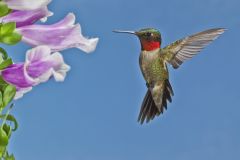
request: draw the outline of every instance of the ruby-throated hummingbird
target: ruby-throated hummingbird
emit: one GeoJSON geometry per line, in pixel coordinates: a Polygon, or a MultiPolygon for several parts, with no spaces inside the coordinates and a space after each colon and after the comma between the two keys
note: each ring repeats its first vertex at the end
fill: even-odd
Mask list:
{"type": "Polygon", "coordinates": [[[162,40],[161,37],[161,33],[157,30],[153,28],[147,28],[136,31],[121,31],[117,30],[113,32],[122,33],[127,33],[135,35],[139,38],[141,45],[141,51],[140,55],[139,60],[140,67],[147,86],[148,90],[142,103],[141,109],[139,114],[138,121],[142,124],[146,119],[146,122],[153,120],[155,116],[159,116],[164,110],[164,108],[167,109],[167,101],[172,102],[172,98],[170,97],[174,95],[171,85],[169,81],[169,74],[167,64],[168,62],[175,70],[186,60],[190,59],[199,52],[212,41],[216,39],[220,34],[224,33],[225,29],[221,28],[217,28],[208,30],[186,37],[175,42],[165,47],[166,48],[161,48],[161,44],[162,40]]]}

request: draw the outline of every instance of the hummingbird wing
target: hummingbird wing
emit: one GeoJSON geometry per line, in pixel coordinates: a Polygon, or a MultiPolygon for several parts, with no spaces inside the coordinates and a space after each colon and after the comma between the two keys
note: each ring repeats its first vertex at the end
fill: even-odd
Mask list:
{"type": "Polygon", "coordinates": [[[169,45],[162,49],[162,53],[166,55],[164,55],[165,60],[173,66],[173,68],[177,69],[184,61],[190,59],[199,52],[206,46],[211,42],[220,36],[226,30],[223,28],[214,28],[216,29],[212,29],[201,32],[184,38],[177,41],[169,45]]]}

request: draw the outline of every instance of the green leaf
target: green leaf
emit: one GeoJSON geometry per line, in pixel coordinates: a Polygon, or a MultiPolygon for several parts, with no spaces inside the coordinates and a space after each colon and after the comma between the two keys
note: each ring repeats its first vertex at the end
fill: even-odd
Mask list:
{"type": "Polygon", "coordinates": [[[3,85],[8,84],[2,77],[1,75],[0,77],[0,85],[5,84],[3,85]]]}
{"type": "Polygon", "coordinates": [[[0,31],[1,36],[8,35],[8,34],[12,34],[16,28],[16,22],[7,22],[9,23],[2,24],[0,31]]]}
{"type": "Polygon", "coordinates": [[[0,128],[0,147],[6,147],[8,144],[8,136],[4,130],[2,129],[4,128],[0,128]]]}
{"type": "Polygon", "coordinates": [[[1,90],[0,93],[0,108],[3,108],[3,96],[1,90]]]}
{"type": "Polygon", "coordinates": [[[4,2],[0,2],[0,17],[2,17],[8,14],[9,12],[9,8],[8,7],[4,2]]]}
{"type": "Polygon", "coordinates": [[[4,60],[6,60],[8,58],[8,54],[7,53],[4,49],[0,47],[0,53],[1,53],[4,60]]]}
{"type": "Polygon", "coordinates": [[[15,158],[13,154],[12,153],[9,157],[9,155],[5,157],[5,160],[15,160],[15,158]]]}
{"type": "Polygon", "coordinates": [[[13,32],[14,33],[6,35],[2,37],[1,38],[1,42],[8,45],[14,45],[21,41],[22,37],[23,36],[17,33],[13,32]]]}
{"type": "Polygon", "coordinates": [[[2,94],[4,90],[8,84],[9,83],[5,82],[3,78],[2,77],[1,75],[0,78],[0,91],[2,91],[2,94]]]}
{"type": "Polygon", "coordinates": [[[7,85],[7,86],[4,91],[3,94],[3,105],[4,107],[8,105],[12,100],[14,97],[16,93],[16,88],[15,87],[11,85],[7,85]]]}
{"type": "MultiPolygon", "coordinates": [[[[7,82],[4,81],[4,79],[2,78],[2,76],[0,76],[0,91],[1,91],[2,97],[3,97],[3,93],[7,85],[8,86],[9,84],[7,82]]],[[[4,103],[2,102],[2,103],[4,103]]],[[[3,99],[3,98],[2,98],[3,99]]],[[[2,104],[3,105],[3,104],[2,104]]],[[[3,107],[3,106],[2,106],[3,107]]]]}
{"type": "Polygon", "coordinates": [[[13,62],[11,58],[6,59],[8,60],[3,61],[0,65],[0,70],[2,70],[8,67],[8,66],[13,64],[13,62]]]}
{"type": "Polygon", "coordinates": [[[6,115],[0,115],[0,119],[2,119],[6,118],[6,120],[14,123],[14,127],[13,127],[12,131],[16,131],[18,127],[18,123],[14,116],[10,114],[6,117],[6,115]]]}
{"type": "Polygon", "coordinates": [[[8,115],[6,120],[9,121],[10,121],[14,123],[14,127],[13,127],[12,131],[16,131],[18,127],[18,123],[16,119],[13,115],[10,114],[8,115]]]}
{"type": "Polygon", "coordinates": [[[4,160],[15,160],[15,158],[13,154],[9,155],[8,151],[5,151],[5,153],[3,157],[4,160]]]}
{"type": "MultiPolygon", "coordinates": [[[[4,147],[0,146],[0,158],[2,158],[4,155],[6,151],[6,147],[4,147]]],[[[0,159],[1,160],[3,159],[0,159]]]]}
{"type": "Polygon", "coordinates": [[[11,126],[6,124],[6,122],[3,126],[3,129],[6,133],[8,137],[8,140],[10,138],[12,131],[11,126]]]}

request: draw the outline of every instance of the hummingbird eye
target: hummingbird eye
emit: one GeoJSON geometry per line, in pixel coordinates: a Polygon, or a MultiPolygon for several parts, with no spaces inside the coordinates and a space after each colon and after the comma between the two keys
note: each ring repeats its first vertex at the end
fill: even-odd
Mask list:
{"type": "Polygon", "coordinates": [[[154,35],[150,32],[147,32],[146,35],[148,37],[150,37],[154,35]]]}

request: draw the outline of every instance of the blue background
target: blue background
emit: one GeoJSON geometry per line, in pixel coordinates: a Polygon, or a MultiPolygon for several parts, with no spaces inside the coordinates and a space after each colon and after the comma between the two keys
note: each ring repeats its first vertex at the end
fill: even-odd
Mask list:
{"type": "MultiPolygon", "coordinates": [[[[35,87],[32,92],[25,95],[23,99],[17,101],[13,112],[20,123],[19,129],[13,136],[11,140],[10,149],[15,155],[18,160],[146,160],[150,159],[175,160],[192,160],[213,159],[224,160],[228,159],[238,160],[240,156],[240,129],[239,125],[240,99],[239,92],[240,88],[239,63],[240,56],[239,49],[240,12],[239,8],[240,4],[239,0],[180,0],[140,0],[136,1],[122,0],[54,0],[48,7],[56,14],[47,21],[49,25],[61,19],[69,12],[74,12],[82,28],[84,35],[92,37],[100,37],[100,41],[96,51],[88,55],[77,49],[71,49],[62,52],[66,62],[72,67],[64,83],[57,83],[53,80],[35,87]],[[145,84],[138,65],[140,46],[138,39],[134,36],[111,33],[115,29],[137,30],[145,27],[152,27],[157,28],[161,31],[163,39],[163,46],[183,37],[209,28],[220,27],[225,27],[229,30],[194,58],[186,62],[177,70],[170,69],[170,78],[175,94],[169,108],[164,114],[148,124],[141,125],[136,122],[141,103],[146,91],[145,84]]],[[[24,44],[6,48],[16,62],[24,60],[26,50],[30,47],[24,44]]]]}

